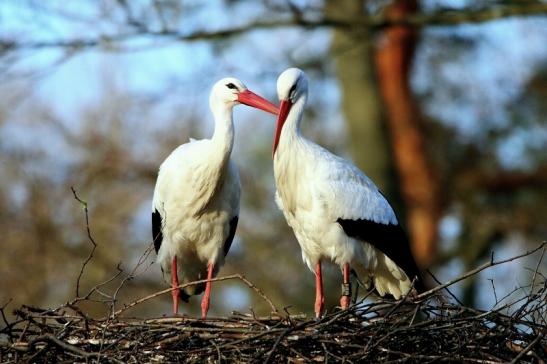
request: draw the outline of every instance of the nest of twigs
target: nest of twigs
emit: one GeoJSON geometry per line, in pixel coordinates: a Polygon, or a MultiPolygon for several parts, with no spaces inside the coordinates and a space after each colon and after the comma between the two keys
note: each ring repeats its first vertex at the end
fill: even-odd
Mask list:
{"type": "MultiPolygon", "coordinates": [[[[74,196],[84,207],[87,231],[92,250],[83,264],[76,282],[75,299],[55,309],[42,309],[24,306],[14,311],[15,318],[10,322],[5,315],[6,304],[0,308],[3,327],[0,331],[0,363],[114,362],[119,363],[164,362],[313,362],[414,362],[418,363],[435,362],[502,363],[512,362],[547,363],[547,280],[538,269],[545,253],[545,242],[531,251],[506,260],[490,261],[465,274],[420,295],[398,301],[360,301],[347,310],[329,313],[319,320],[291,315],[284,310],[279,310],[259,288],[240,274],[212,279],[212,281],[239,279],[269,304],[273,313],[268,317],[257,317],[252,314],[233,313],[230,318],[211,318],[204,320],[181,317],[149,319],[132,319],[123,317],[123,313],[144,302],[169,293],[171,289],[155,293],[119,307],[117,296],[125,282],[135,277],[150,251],[145,252],[136,266],[110,295],[104,291],[104,286],[123,273],[121,269],[110,279],[93,287],[86,295],[80,295],[80,279],[97,246],[90,232],[86,201],[80,200],[73,189],[74,196]],[[491,310],[485,311],[464,307],[449,290],[450,285],[476,274],[484,269],[530,255],[540,250],[541,255],[530,284],[515,291],[525,290],[523,297],[507,304],[511,295],[501,298],[491,310]],[[80,303],[102,297],[111,310],[107,318],[93,319],[82,310],[80,303]]],[[[202,281],[181,285],[180,289],[202,281]]]]}
{"type": "Polygon", "coordinates": [[[254,317],[248,314],[234,313],[230,318],[213,318],[205,320],[180,317],[140,320],[119,318],[115,319],[93,320],[66,308],[48,311],[27,307],[16,310],[17,319],[1,331],[10,339],[1,345],[0,358],[1,362],[33,362],[48,363],[71,362],[103,362],[130,363],[153,362],[402,362],[459,362],[492,363],[520,362],[541,363],[547,362],[547,342],[545,321],[546,289],[544,281],[544,287],[526,299],[519,310],[510,315],[502,314],[501,310],[481,311],[455,304],[443,303],[435,297],[413,301],[361,303],[347,310],[331,313],[319,320],[276,314],[269,317],[254,317]]]}

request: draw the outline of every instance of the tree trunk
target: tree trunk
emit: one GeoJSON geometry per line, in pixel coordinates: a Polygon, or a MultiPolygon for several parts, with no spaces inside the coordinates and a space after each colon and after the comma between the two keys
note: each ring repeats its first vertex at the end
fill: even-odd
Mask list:
{"type": "MultiPolygon", "coordinates": [[[[395,166],[400,182],[400,187],[407,214],[407,223],[415,257],[420,266],[428,266],[437,254],[437,226],[441,211],[440,188],[439,182],[426,151],[421,119],[410,90],[409,76],[416,40],[416,29],[402,26],[393,26],[384,31],[376,49],[375,57],[380,89],[385,107],[395,166]]],[[[404,17],[417,11],[417,0],[396,0],[387,9],[387,16],[394,18],[404,17]]]]}
{"type": "MultiPolygon", "coordinates": [[[[387,142],[388,136],[382,113],[383,108],[378,90],[375,71],[373,43],[372,34],[368,31],[361,29],[336,28],[333,32],[333,38],[331,46],[331,55],[335,61],[337,76],[342,94],[342,107],[347,127],[349,148],[353,161],[362,170],[375,182],[386,195],[401,218],[402,211],[390,150],[390,146],[387,142]]],[[[362,16],[364,12],[364,4],[362,0],[348,0],[344,1],[326,0],[325,13],[330,18],[345,19],[362,16]]]]}

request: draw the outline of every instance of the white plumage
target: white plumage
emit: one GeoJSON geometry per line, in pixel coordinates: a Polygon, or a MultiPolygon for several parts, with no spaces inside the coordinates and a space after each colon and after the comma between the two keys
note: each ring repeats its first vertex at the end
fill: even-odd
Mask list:
{"type": "MultiPolygon", "coordinates": [[[[413,259],[404,233],[398,224],[394,211],[372,181],[354,165],[303,137],[300,131],[300,124],[307,99],[308,84],[306,75],[300,69],[290,68],[279,76],[277,86],[278,96],[281,101],[274,143],[274,172],[277,190],[276,200],[288,223],[292,227],[302,250],[303,260],[316,275],[316,293],[315,312],[319,316],[323,308],[321,260],[330,260],[342,268],[344,280],[341,302],[343,309],[348,306],[351,293],[349,282],[350,265],[355,270],[363,281],[372,283],[380,296],[389,293],[397,299],[410,290],[414,278],[420,275],[413,259]]],[[[415,286],[421,287],[421,282],[415,286]]]]}
{"type": "Polygon", "coordinates": [[[173,312],[177,314],[179,297],[186,301],[190,296],[205,291],[202,303],[202,317],[206,317],[209,305],[210,293],[210,283],[190,286],[180,290],[176,286],[198,280],[211,279],[222,265],[234,237],[239,215],[240,185],[238,170],[230,157],[234,141],[234,130],[232,110],[235,105],[242,103],[277,114],[277,107],[248,90],[238,79],[226,78],[219,81],[213,86],[210,96],[210,107],[215,120],[215,130],[212,139],[193,140],[176,148],[160,166],[152,203],[152,224],[155,249],[158,255],[157,260],[164,273],[171,273],[173,290],[173,312]]]}

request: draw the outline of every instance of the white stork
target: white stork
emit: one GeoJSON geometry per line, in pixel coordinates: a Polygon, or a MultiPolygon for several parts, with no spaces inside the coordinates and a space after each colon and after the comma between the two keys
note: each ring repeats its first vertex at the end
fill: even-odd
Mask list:
{"type": "Polygon", "coordinates": [[[304,72],[295,68],[289,68],[280,75],[277,82],[277,90],[280,103],[273,148],[274,174],[277,188],[276,201],[293,230],[302,250],[302,258],[311,271],[315,271],[316,285],[315,314],[320,317],[324,304],[321,270],[321,260],[329,260],[340,266],[343,277],[341,305],[342,309],[349,307],[351,292],[350,269],[354,269],[360,278],[368,284],[372,283],[378,294],[383,296],[387,293],[398,299],[412,288],[412,280],[416,279],[415,286],[420,292],[423,288],[419,271],[411,253],[407,238],[399,224],[392,208],[373,182],[355,166],[302,136],[300,126],[308,94],[308,80],[304,72]]]}
{"type": "Polygon", "coordinates": [[[237,167],[230,158],[234,140],[234,130],[232,110],[235,105],[244,104],[277,114],[277,107],[261,97],[248,90],[242,82],[234,78],[226,78],[217,82],[213,87],[210,95],[209,104],[215,120],[215,130],[211,139],[193,140],[176,148],[160,166],[152,203],[152,230],[157,259],[164,273],[171,273],[173,308],[174,314],[178,313],[179,298],[187,302],[190,296],[205,292],[201,304],[202,318],[206,317],[209,307],[211,283],[191,286],[181,289],[175,288],[182,284],[193,281],[213,278],[223,264],[234,237],[238,221],[240,192],[240,181],[237,167]]]}

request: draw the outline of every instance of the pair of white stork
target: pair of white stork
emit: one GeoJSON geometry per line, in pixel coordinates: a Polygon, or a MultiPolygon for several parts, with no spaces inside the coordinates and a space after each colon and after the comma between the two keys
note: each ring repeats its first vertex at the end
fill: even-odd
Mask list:
{"type": "Polygon", "coordinates": [[[301,248],[303,260],[316,276],[315,315],[320,318],[324,308],[324,299],[321,266],[321,261],[330,261],[341,267],[343,282],[340,304],[343,309],[349,308],[351,294],[350,272],[354,272],[367,286],[371,285],[381,297],[388,293],[398,299],[414,288],[421,292],[423,285],[418,268],[412,256],[406,235],[400,226],[391,206],[372,181],[355,166],[302,136],[300,126],[308,95],[308,79],[304,72],[295,68],[289,68],[280,75],[277,82],[277,91],[280,103],[278,107],[247,89],[241,81],[233,78],[222,79],[213,86],[209,101],[216,125],[212,139],[193,140],[176,148],[160,166],[152,204],[152,224],[155,249],[163,272],[171,274],[173,310],[177,315],[179,299],[187,301],[190,296],[205,292],[201,304],[203,319],[207,315],[210,300],[211,282],[179,289],[178,285],[194,281],[212,279],[223,264],[234,237],[238,221],[240,192],[240,182],[237,168],[230,158],[234,142],[233,107],[239,104],[245,104],[278,115],[273,145],[273,163],[276,188],[276,202],[293,230],[301,248]]]}

